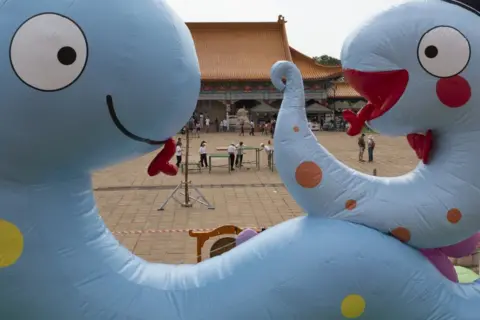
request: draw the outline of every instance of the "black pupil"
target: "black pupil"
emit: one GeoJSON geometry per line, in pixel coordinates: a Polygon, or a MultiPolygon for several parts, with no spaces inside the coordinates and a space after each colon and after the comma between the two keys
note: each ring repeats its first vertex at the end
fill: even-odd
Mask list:
{"type": "Polygon", "coordinates": [[[75,50],[73,48],[66,46],[67,47],[63,47],[58,51],[57,56],[57,58],[60,63],[64,65],[69,65],[73,64],[76,60],[77,55],[75,50]]]}
{"type": "Polygon", "coordinates": [[[437,57],[438,53],[438,48],[432,45],[430,46],[429,46],[425,49],[425,53],[426,57],[432,59],[436,57],[437,57]]]}

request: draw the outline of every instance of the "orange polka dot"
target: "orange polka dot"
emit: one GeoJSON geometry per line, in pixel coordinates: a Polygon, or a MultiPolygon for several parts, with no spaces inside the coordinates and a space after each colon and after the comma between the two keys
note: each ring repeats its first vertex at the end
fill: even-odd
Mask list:
{"type": "Polygon", "coordinates": [[[294,126],[293,129],[294,132],[299,132],[299,127],[298,126],[294,126]]]}
{"type": "Polygon", "coordinates": [[[452,208],[454,209],[450,209],[447,214],[447,219],[450,223],[455,224],[459,222],[462,218],[462,214],[460,210],[456,208],[452,208]]]}
{"type": "Polygon", "coordinates": [[[349,199],[351,200],[347,200],[345,204],[345,208],[348,210],[352,210],[356,208],[357,204],[356,200],[355,200],[349,199]]]}
{"type": "Polygon", "coordinates": [[[411,238],[411,234],[409,230],[403,227],[398,227],[391,231],[391,234],[399,240],[403,242],[409,242],[411,238]]]}
{"type": "Polygon", "coordinates": [[[307,161],[300,164],[296,169],[295,176],[297,183],[301,186],[305,188],[314,188],[319,185],[322,179],[323,174],[321,169],[315,162],[307,161]]]}

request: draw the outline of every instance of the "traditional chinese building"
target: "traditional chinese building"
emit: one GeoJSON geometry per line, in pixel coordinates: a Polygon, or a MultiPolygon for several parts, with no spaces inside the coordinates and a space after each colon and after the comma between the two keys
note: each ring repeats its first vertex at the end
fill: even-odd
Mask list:
{"type": "Polygon", "coordinates": [[[340,110],[347,109],[354,109],[358,110],[365,105],[365,101],[358,92],[353,89],[349,84],[344,81],[343,77],[333,82],[331,86],[328,91],[328,106],[332,109],[340,110]]]}
{"type": "Polygon", "coordinates": [[[283,16],[279,16],[277,22],[227,22],[187,23],[195,43],[202,75],[202,84],[200,96],[196,112],[208,113],[212,120],[222,120],[229,114],[234,116],[238,108],[245,107],[253,118],[258,121],[269,119],[277,112],[283,95],[275,89],[270,81],[270,67],[279,60],[293,61],[300,70],[304,79],[306,99],[309,105],[307,112],[319,115],[326,113],[332,114],[333,105],[345,106],[344,100],[351,104],[362,99],[347,83],[335,81],[342,77],[341,68],[321,65],[289,45],[286,29],[286,22],[283,16]]]}

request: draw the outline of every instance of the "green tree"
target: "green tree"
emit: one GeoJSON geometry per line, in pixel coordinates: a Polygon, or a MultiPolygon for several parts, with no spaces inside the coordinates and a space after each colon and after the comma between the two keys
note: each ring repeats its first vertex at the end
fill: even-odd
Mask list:
{"type": "Polygon", "coordinates": [[[328,55],[323,55],[321,56],[312,57],[316,62],[322,65],[333,66],[339,66],[341,65],[341,61],[339,59],[332,57],[328,55]]]}

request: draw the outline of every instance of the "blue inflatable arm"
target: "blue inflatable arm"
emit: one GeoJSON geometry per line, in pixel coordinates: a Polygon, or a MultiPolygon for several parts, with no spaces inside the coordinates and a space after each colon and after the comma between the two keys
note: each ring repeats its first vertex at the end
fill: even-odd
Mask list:
{"type": "Polygon", "coordinates": [[[480,174],[476,159],[479,155],[477,121],[480,116],[471,86],[480,80],[474,66],[479,57],[472,48],[480,45],[480,39],[473,26],[479,25],[479,13],[471,3],[460,1],[428,1],[403,4],[380,14],[364,24],[347,39],[342,50],[342,59],[346,80],[370,101],[356,117],[347,111],[346,118],[352,123],[350,135],[361,132],[356,126],[366,124],[382,134],[397,136],[408,135],[408,141],[422,160],[415,170],[402,176],[390,178],[369,176],[358,172],[342,164],[319,143],[307,126],[302,79],[299,71],[290,61],[279,62],[272,67],[271,75],[273,84],[285,94],[278,118],[275,137],[275,159],[279,173],[287,188],[305,211],[312,215],[349,221],[365,225],[394,236],[416,248],[434,248],[455,244],[475,234],[480,228],[480,216],[478,212],[480,184],[473,178],[480,174]],[[457,43],[461,56],[450,52],[451,43],[457,43]],[[286,86],[281,80],[286,78],[286,86]]]}

